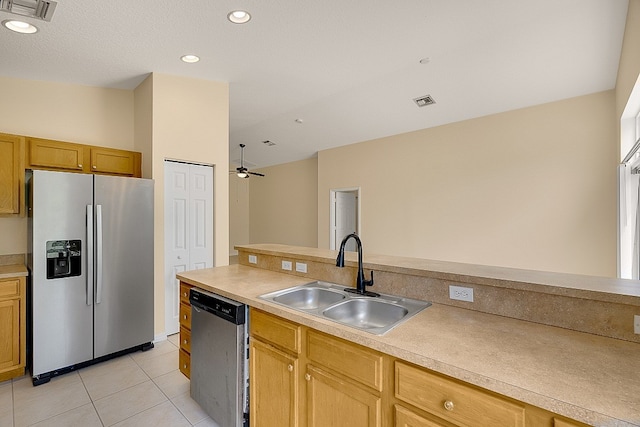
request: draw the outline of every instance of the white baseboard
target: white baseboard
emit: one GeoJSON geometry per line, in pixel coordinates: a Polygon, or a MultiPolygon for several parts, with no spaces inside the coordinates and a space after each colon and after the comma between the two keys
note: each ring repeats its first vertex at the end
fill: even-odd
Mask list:
{"type": "Polygon", "coordinates": [[[167,334],[164,332],[157,334],[154,336],[154,340],[153,343],[167,340],[167,334]]]}

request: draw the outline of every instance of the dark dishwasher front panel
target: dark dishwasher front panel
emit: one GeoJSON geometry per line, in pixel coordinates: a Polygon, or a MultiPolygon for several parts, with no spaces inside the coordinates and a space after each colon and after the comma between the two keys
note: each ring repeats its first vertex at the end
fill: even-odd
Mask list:
{"type": "Polygon", "coordinates": [[[248,383],[247,344],[247,307],[243,304],[211,293],[196,289],[190,289],[190,300],[192,307],[191,346],[191,370],[190,395],[220,427],[248,427],[248,410],[247,389],[248,383]]]}

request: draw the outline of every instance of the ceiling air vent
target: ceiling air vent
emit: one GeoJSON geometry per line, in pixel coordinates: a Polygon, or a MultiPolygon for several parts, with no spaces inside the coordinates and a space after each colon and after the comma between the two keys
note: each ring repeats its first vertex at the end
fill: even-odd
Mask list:
{"type": "Polygon", "coordinates": [[[415,98],[414,101],[417,105],[419,107],[423,107],[429,105],[435,104],[435,102],[431,95],[427,95],[417,98],[415,98]]]}
{"type": "Polygon", "coordinates": [[[46,0],[0,0],[0,10],[14,14],[42,20],[46,21],[50,22],[58,2],[46,0]]]}
{"type": "Polygon", "coordinates": [[[272,146],[276,145],[275,143],[269,140],[261,141],[264,142],[262,143],[268,146],[272,146]]]}

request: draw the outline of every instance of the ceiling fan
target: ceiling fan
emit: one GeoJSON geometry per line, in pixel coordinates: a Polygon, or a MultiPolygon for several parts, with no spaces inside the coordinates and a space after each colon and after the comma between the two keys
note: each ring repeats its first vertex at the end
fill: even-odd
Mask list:
{"type": "Polygon", "coordinates": [[[240,167],[236,168],[236,170],[234,171],[230,171],[230,173],[236,173],[236,175],[240,178],[249,178],[249,175],[253,175],[260,176],[264,177],[265,175],[261,173],[253,172],[249,171],[245,166],[244,168],[244,152],[245,144],[238,144],[241,148],[241,158],[240,167]]]}

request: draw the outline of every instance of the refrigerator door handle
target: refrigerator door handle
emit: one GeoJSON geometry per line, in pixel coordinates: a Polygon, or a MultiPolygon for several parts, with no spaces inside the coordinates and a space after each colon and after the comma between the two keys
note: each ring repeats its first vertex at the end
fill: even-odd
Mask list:
{"type": "Polygon", "coordinates": [[[102,205],[96,205],[96,274],[96,305],[101,303],[103,280],[102,276],[103,274],[103,264],[102,259],[103,251],[102,244],[103,240],[102,229],[102,205]]]}
{"type": "Polygon", "coordinates": [[[94,261],[93,257],[94,237],[94,229],[93,225],[94,221],[93,212],[93,205],[86,205],[86,223],[87,237],[85,253],[86,267],[86,305],[91,306],[93,302],[94,271],[93,269],[94,261]]]}

